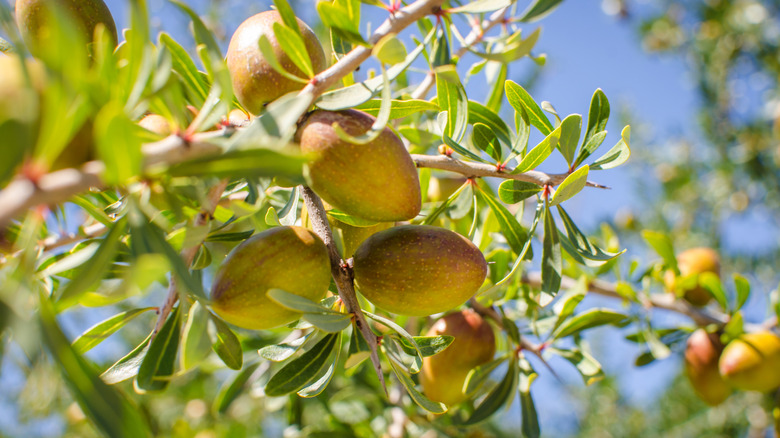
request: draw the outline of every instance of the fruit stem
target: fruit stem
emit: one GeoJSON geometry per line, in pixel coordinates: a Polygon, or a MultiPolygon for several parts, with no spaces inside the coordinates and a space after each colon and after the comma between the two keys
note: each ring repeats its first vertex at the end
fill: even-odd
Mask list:
{"type": "Polygon", "coordinates": [[[302,196],[307,209],[313,230],[323,241],[328,249],[331,262],[331,272],[337,288],[339,296],[346,307],[347,311],[353,315],[355,328],[359,330],[367,342],[370,348],[370,357],[375,371],[387,396],[387,389],[378,354],[378,337],[371,329],[360,307],[355,290],[353,272],[350,260],[343,261],[338,252],[322,201],[309,187],[302,186],[302,196]]]}

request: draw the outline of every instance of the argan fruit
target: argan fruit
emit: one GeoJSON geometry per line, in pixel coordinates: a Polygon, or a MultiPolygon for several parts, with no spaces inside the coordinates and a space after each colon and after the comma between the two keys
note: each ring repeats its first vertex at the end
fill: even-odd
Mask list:
{"type": "Polygon", "coordinates": [[[393,313],[412,316],[425,316],[450,310],[462,304],[474,295],[482,285],[487,275],[487,265],[483,254],[471,241],[452,231],[432,226],[404,225],[376,233],[363,242],[354,254],[354,276],[359,290],[368,300],[378,307],[393,313]]]}
{"type": "Polygon", "coordinates": [[[229,112],[227,119],[228,123],[233,126],[244,126],[250,122],[250,115],[240,109],[234,109],[229,112]]]}
{"type": "MultiPolygon", "coordinates": [[[[282,49],[276,38],[273,28],[274,23],[284,24],[278,11],[273,10],[256,14],[245,21],[237,28],[230,41],[226,58],[232,81],[235,94],[240,103],[251,113],[258,115],[266,104],[287,93],[302,89],[305,84],[287,78],[277,72],[263,56],[259,48],[258,41],[263,34],[267,37],[280,64],[287,72],[300,77],[306,77],[282,49]]],[[[326,68],[326,59],[322,46],[314,33],[305,23],[297,20],[315,75],[326,68]]]]}
{"type": "Polygon", "coordinates": [[[747,333],[729,343],[724,349],[719,361],[719,370],[721,375],[735,388],[742,390],[748,390],[766,392],[780,387],[780,337],[769,331],[763,331],[752,333],[747,333]]]}
{"type": "Polygon", "coordinates": [[[717,334],[711,334],[703,329],[698,329],[692,333],[687,342],[685,353],[685,367],[687,376],[699,398],[709,405],[714,406],[719,404],[726,400],[733,390],[720,374],[718,368],[718,363],[723,347],[717,334]]]}
{"type": "Polygon", "coordinates": [[[113,39],[115,44],[118,40],[116,26],[109,9],[102,0],[17,0],[15,8],[16,21],[25,42],[33,53],[37,51],[40,44],[44,44],[47,33],[47,21],[51,13],[58,12],[50,9],[53,4],[61,10],[71,14],[74,23],[86,42],[93,42],[95,27],[101,23],[105,26],[107,32],[113,39]]]}
{"type": "Polygon", "coordinates": [[[439,202],[447,199],[468,180],[464,177],[431,177],[429,183],[427,195],[430,202],[439,202]]]}
{"type": "MultiPolygon", "coordinates": [[[[694,248],[684,251],[677,256],[678,267],[680,271],[680,277],[684,277],[701,274],[705,272],[711,272],[719,276],[720,274],[720,263],[718,254],[712,248],[694,248]]],[[[702,287],[698,286],[687,288],[681,292],[684,299],[693,305],[698,306],[704,306],[710,301],[712,297],[710,293],[702,287]]],[[[667,289],[672,292],[677,293],[678,285],[678,279],[672,270],[665,272],[664,281],[667,289]]]]}
{"type": "Polygon", "coordinates": [[[367,144],[354,144],[341,139],[332,126],[337,123],[348,135],[359,136],[368,131],[376,120],[373,116],[357,110],[346,110],[337,112],[319,111],[312,112],[298,130],[296,137],[303,152],[317,156],[308,164],[310,187],[324,200],[343,212],[367,220],[379,222],[392,222],[412,219],[421,211],[421,192],[416,166],[399,138],[388,127],[375,139],[367,144]]]}
{"type": "Polygon", "coordinates": [[[161,136],[168,136],[172,134],[173,130],[170,122],[163,116],[156,114],[148,114],[141,119],[138,124],[145,129],[161,136]]]}
{"type": "Polygon", "coordinates": [[[455,405],[467,399],[467,395],[463,391],[463,387],[470,370],[477,366],[487,363],[493,358],[495,351],[495,337],[492,327],[478,314],[470,309],[448,314],[436,321],[425,336],[449,335],[454,337],[453,342],[443,351],[435,355],[424,358],[422,367],[419,375],[424,394],[432,400],[449,405],[455,405]]]}
{"type": "Polygon", "coordinates": [[[274,328],[298,319],[300,314],[277,304],[265,294],[271,289],[280,289],[316,301],[320,300],[325,295],[331,280],[330,260],[327,248],[317,235],[305,228],[294,226],[272,228],[255,235],[240,244],[228,255],[215,276],[211,294],[211,307],[216,314],[226,321],[239,327],[258,330],[274,328]]]}

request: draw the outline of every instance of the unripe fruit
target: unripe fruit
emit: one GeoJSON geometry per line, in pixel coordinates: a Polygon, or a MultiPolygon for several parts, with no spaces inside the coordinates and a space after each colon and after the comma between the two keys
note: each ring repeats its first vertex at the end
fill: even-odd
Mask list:
{"type": "Polygon", "coordinates": [[[376,306],[392,313],[414,316],[425,316],[446,311],[461,305],[475,294],[482,285],[487,274],[487,265],[483,254],[471,241],[452,231],[432,226],[405,225],[396,227],[376,233],[364,241],[354,255],[354,276],[360,292],[376,306]]]}
{"type": "Polygon", "coordinates": [[[685,363],[686,373],[697,395],[708,405],[715,406],[726,400],[732,391],[731,387],[721,376],[718,369],[718,363],[723,347],[717,334],[711,334],[702,329],[698,329],[692,333],[687,342],[685,353],[685,363]]]}
{"type": "Polygon", "coordinates": [[[37,51],[41,44],[45,44],[48,26],[47,22],[49,14],[56,11],[50,9],[51,5],[55,5],[67,12],[72,16],[74,24],[86,42],[93,42],[95,27],[101,22],[105,27],[108,34],[113,38],[114,44],[118,40],[115,22],[106,4],[101,0],[17,0],[15,8],[16,20],[25,42],[33,53],[37,51]]]}
{"type": "MultiPolygon", "coordinates": [[[[276,38],[273,29],[273,23],[283,24],[283,20],[277,11],[266,11],[250,17],[239,26],[233,35],[229,44],[226,59],[236,97],[249,112],[256,115],[262,111],[264,105],[287,93],[302,89],[305,84],[291,80],[279,74],[263,56],[257,43],[263,34],[267,37],[280,64],[286,71],[300,77],[305,77],[304,73],[299,69],[282,49],[276,38]]],[[[326,68],[325,54],[314,32],[302,20],[297,20],[315,75],[326,68]]]]}
{"type": "MultiPolygon", "coordinates": [[[[720,276],[720,263],[718,253],[712,249],[708,248],[692,248],[681,253],[677,256],[678,266],[681,277],[710,272],[720,276]]],[[[704,306],[710,301],[712,297],[710,293],[702,287],[698,285],[694,287],[685,289],[683,297],[687,301],[696,306],[704,306]]],[[[678,280],[672,271],[667,271],[664,278],[664,282],[668,290],[676,293],[678,286],[678,280]]]]}
{"type": "Polygon", "coordinates": [[[459,312],[451,313],[441,318],[431,327],[426,336],[450,335],[454,337],[453,342],[443,351],[435,355],[424,358],[420,374],[420,380],[425,395],[432,400],[449,405],[453,405],[466,400],[467,396],[463,391],[464,384],[470,370],[491,360],[495,352],[495,339],[492,327],[470,308],[459,312]]]}
{"type": "Polygon", "coordinates": [[[169,121],[164,117],[160,115],[156,114],[148,114],[137,123],[142,127],[152,132],[161,136],[168,136],[172,134],[173,130],[169,121]]]}
{"type": "Polygon", "coordinates": [[[747,333],[729,343],[724,349],[719,362],[719,370],[721,374],[733,387],[739,389],[766,392],[780,387],[780,337],[769,331],[763,331],[754,333],[747,333]]]}
{"type": "Polygon", "coordinates": [[[468,180],[464,177],[431,177],[429,183],[427,195],[430,202],[439,202],[447,199],[468,180]]]}
{"type": "Polygon", "coordinates": [[[380,231],[385,230],[393,226],[392,222],[385,222],[366,227],[356,227],[333,219],[329,220],[333,233],[338,233],[341,237],[343,248],[343,257],[346,259],[351,258],[357,249],[367,238],[380,231]]]}
{"type": "Polygon", "coordinates": [[[350,136],[359,136],[368,131],[375,121],[374,117],[363,112],[354,110],[336,112],[316,111],[310,114],[298,131],[297,138],[304,153],[313,153],[317,155],[309,165],[310,187],[324,200],[338,209],[356,217],[379,222],[390,222],[412,219],[421,211],[421,192],[416,166],[399,138],[388,127],[369,144],[355,144],[342,140],[332,126],[337,123],[350,136]]]}
{"type": "Polygon", "coordinates": [[[266,295],[269,290],[275,288],[316,301],[324,296],[330,283],[331,274],[328,250],[318,236],[311,231],[300,226],[272,228],[255,235],[239,245],[229,254],[215,276],[211,296],[211,308],[224,320],[237,326],[249,329],[267,329],[277,327],[296,320],[301,315],[277,304],[266,295]]]}

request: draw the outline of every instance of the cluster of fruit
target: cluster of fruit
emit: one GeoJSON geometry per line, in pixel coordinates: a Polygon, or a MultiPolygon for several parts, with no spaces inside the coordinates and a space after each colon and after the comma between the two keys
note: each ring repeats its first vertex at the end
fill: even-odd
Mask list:
{"type": "MultiPolygon", "coordinates": [[[[688,338],[685,354],[686,373],[695,391],[703,401],[713,406],[722,403],[734,389],[765,392],[780,388],[780,337],[769,331],[746,333],[724,345],[719,332],[711,333],[700,327],[688,338]]],[[[702,274],[709,273],[719,276],[720,264],[718,253],[710,248],[692,248],[677,255],[679,277],[671,271],[665,272],[664,281],[668,290],[676,294],[695,306],[704,306],[712,300],[712,294],[701,285],[697,277],[702,274]]]]}

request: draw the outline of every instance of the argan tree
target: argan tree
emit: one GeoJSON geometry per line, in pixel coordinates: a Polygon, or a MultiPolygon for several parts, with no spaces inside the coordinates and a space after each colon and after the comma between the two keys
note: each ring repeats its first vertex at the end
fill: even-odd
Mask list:
{"type": "Polygon", "coordinates": [[[551,103],[536,101],[524,85],[506,79],[516,63],[544,65],[546,55],[536,52],[540,23],[561,1],[334,0],[316,2],[319,33],[295,16],[305,2],[274,1],[274,9],[244,19],[223,54],[212,28],[184,2],[171,0],[189,22],[197,45],[191,53],[168,34],[151,35],[146,3],[129,1],[130,28],[119,30],[102,0],[17,0],[14,11],[0,3],[4,34],[0,59],[0,242],[2,246],[0,304],[2,348],[23,352],[28,381],[57,368],[68,393],[47,395],[50,405],[62,407],[73,433],[124,436],[262,435],[283,426],[294,436],[457,436],[496,428],[489,420],[519,399],[523,436],[540,437],[533,382],[540,373],[556,374],[549,360],[575,368],[588,385],[606,377],[583,335],[596,326],[623,326],[629,340],[647,347],[637,364],[684,353],[689,383],[704,402],[716,405],[741,390],[769,394],[780,386],[780,344],[774,316],[762,324],[744,324],[740,311],[750,293],[750,283],[740,274],[721,281],[719,253],[709,248],[676,248],[668,234],[644,229],[642,236],[657,258],[628,261],[614,230],[604,223],[599,234],[587,235],[565,209],[567,201],[588,189],[610,197],[599,176],[629,160],[629,127],[606,133],[611,104],[599,88],[578,114],[559,114],[551,103]],[[107,317],[72,339],[63,327],[98,309],[107,317]],[[686,325],[655,328],[649,315],[657,308],[687,316],[686,325]],[[89,351],[110,337],[125,348],[113,358],[91,358],[89,351]],[[589,293],[614,298],[615,307],[579,306],[589,293]],[[485,98],[478,100],[468,94],[475,81],[489,84],[485,98]],[[385,21],[368,25],[361,12],[384,13],[385,21]],[[541,172],[553,162],[564,163],[557,173],[541,172]]]}

